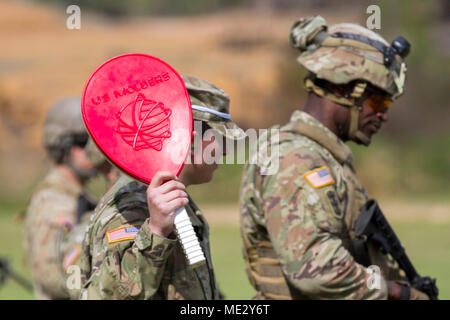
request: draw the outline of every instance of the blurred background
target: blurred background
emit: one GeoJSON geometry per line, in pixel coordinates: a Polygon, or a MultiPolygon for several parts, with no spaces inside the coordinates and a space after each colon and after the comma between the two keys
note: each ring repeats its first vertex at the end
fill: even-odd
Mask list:
{"type": "MultiPolygon", "coordinates": [[[[330,23],[355,22],[365,26],[369,15],[366,10],[371,3],[381,7],[381,30],[376,30],[390,42],[398,35],[403,35],[413,46],[407,59],[408,69],[406,92],[391,108],[388,122],[369,148],[350,145],[355,154],[358,174],[372,197],[377,198],[383,210],[397,232],[419,273],[436,277],[442,298],[450,298],[450,166],[450,63],[450,2],[445,0],[362,1],[358,0],[189,0],[131,0],[127,1],[113,0],[57,0],[11,1],[3,0],[0,6],[0,255],[6,255],[17,272],[29,277],[29,272],[23,260],[21,217],[33,189],[50,166],[42,147],[42,126],[46,111],[56,99],[69,95],[80,95],[89,76],[102,62],[117,55],[134,52],[147,53],[165,60],[180,73],[201,77],[221,87],[231,96],[231,117],[243,128],[267,128],[274,124],[287,122],[291,113],[302,106],[306,97],[302,81],[306,73],[295,61],[297,52],[288,45],[289,28],[297,18],[320,14],[330,23]],[[81,7],[81,30],[66,29],[66,7],[75,3],[81,7]]],[[[239,226],[238,194],[242,165],[224,165],[217,170],[212,185],[191,187],[190,193],[204,211],[212,227],[213,260],[222,289],[229,299],[246,299],[254,295],[245,275],[239,226]]],[[[11,281],[0,287],[0,299],[33,299],[33,296],[11,281]]],[[[91,188],[100,197],[105,190],[105,182],[93,181],[91,188]]]]}

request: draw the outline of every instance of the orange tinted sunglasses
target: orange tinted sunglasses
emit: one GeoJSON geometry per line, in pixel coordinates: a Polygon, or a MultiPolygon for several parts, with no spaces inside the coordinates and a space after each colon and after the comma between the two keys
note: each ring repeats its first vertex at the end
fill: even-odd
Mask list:
{"type": "Polygon", "coordinates": [[[368,94],[367,95],[365,101],[367,101],[368,105],[377,113],[382,113],[386,111],[389,107],[391,105],[392,101],[387,95],[382,93],[378,90],[368,87],[366,88],[368,94]]]}

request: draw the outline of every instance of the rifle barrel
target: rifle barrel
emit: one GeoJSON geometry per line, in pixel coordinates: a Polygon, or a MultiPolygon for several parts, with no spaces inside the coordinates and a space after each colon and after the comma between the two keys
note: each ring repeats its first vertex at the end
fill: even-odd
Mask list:
{"type": "Polygon", "coordinates": [[[31,292],[33,291],[33,287],[31,283],[23,277],[15,273],[10,271],[9,273],[9,277],[28,291],[31,292]]]}

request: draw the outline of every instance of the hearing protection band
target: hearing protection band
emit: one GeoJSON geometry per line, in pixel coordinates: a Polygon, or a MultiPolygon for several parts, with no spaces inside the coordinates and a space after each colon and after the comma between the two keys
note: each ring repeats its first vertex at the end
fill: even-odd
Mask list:
{"type": "Polygon", "coordinates": [[[210,113],[218,116],[222,118],[227,120],[231,120],[231,118],[230,114],[226,113],[220,112],[216,110],[201,106],[197,105],[191,105],[192,109],[198,111],[210,113]]]}

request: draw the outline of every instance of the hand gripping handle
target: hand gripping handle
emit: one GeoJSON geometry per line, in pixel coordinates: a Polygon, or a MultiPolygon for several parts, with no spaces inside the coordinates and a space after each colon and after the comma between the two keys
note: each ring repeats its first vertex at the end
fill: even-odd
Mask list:
{"type": "Polygon", "coordinates": [[[179,241],[180,241],[185,254],[187,260],[190,266],[194,268],[199,266],[205,263],[206,261],[204,254],[196,235],[194,230],[190,219],[185,208],[181,207],[175,211],[174,218],[174,222],[179,241]]]}

